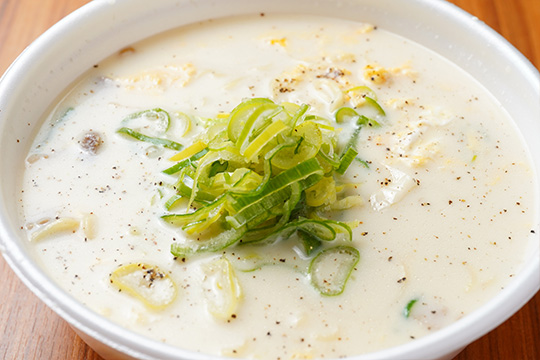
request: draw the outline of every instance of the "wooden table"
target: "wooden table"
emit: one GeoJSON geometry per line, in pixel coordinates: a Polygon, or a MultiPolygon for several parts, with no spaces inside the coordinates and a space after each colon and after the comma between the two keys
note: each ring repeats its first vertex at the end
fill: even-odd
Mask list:
{"type": "MultiPolygon", "coordinates": [[[[74,359],[101,360],[71,329],[65,322],[37,299],[18,279],[0,256],[0,273],[2,277],[0,284],[0,359],[10,360],[15,359],[74,359]]],[[[88,0],[0,0],[0,73],[3,73],[20,52],[33,40],[48,28],[64,16],[88,2],[88,0]]],[[[540,0],[450,0],[455,4],[478,17],[504,36],[526,56],[536,67],[540,69],[540,0]]],[[[467,347],[455,360],[487,359],[496,360],[540,360],[540,292],[520,311],[498,328],[467,347]]]]}

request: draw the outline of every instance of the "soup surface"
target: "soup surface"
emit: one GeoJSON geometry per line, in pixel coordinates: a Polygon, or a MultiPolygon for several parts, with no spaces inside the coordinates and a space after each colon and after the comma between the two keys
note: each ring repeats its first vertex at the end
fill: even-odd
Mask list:
{"type": "Polygon", "coordinates": [[[209,21],[177,29],[126,48],[91,69],[50,111],[29,152],[21,190],[21,214],[36,256],[45,271],[70,294],[100,314],[138,333],[182,348],[219,355],[260,359],[293,359],[336,358],[379,350],[425,336],[467,315],[496,294],[520,269],[529,249],[538,245],[532,235],[537,230],[537,183],[527,150],[507,114],[482,87],[457,67],[423,47],[371,25],[321,17],[260,14],[255,16],[209,21]],[[352,241],[345,244],[358,250],[360,256],[340,294],[330,296],[317,290],[309,273],[310,258],[297,247],[296,235],[262,247],[236,246],[186,257],[170,254],[171,244],[187,241],[185,231],[164,221],[161,216],[170,212],[183,213],[182,204],[167,209],[176,178],[161,172],[175,164],[169,160],[177,151],[116,132],[135,114],[150,109],[163,108],[172,118],[166,137],[188,147],[204,137],[212,123],[228,117],[233,108],[247,98],[267,98],[277,103],[309,104],[309,113],[331,121],[338,144],[346,142],[355,127],[346,122],[334,123],[335,113],[344,106],[364,112],[381,126],[363,126],[355,143],[359,161],[354,161],[339,180],[353,188],[354,201],[331,215],[353,227],[352,241]],[[261,264],[251,261],[265,256],[274,260],[261,264]]]}

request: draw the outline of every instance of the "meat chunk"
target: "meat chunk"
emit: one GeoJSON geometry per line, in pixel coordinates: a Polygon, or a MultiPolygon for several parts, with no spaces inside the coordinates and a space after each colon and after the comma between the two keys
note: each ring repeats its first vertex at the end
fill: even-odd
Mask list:
{"type": "Polygon", "coordinates": [[[90,131],[86,133],[85,133],[79,143],[82,149],[86,152],[93,155],[97,154],[101,145],[103,144],[103,141],[101,135],[96,132],[90,131]]]}

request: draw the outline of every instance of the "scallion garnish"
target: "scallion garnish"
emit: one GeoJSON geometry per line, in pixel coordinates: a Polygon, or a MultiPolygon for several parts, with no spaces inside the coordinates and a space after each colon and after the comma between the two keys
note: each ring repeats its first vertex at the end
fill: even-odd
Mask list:
{"type": "Polygon", "coordinates": [[[156,145],[162,146],[170,149],[179,151],[184,147],[176,142],[163,138],[151,137],[138,132],[134,130],[129,128],[124,127],[117,130],[118,133],[124,134],[128,135],[137,140],[150,143],[156,145]]]}
{"type": "Polygon", "coordinates": [[[419,300],[417,299],[413,299],[409,301],[403,310],[403,315],[405,318],[409,318],[410,315],[413,307],[416,303],[419,300]]]}
{"type": "MultiPolygon", "coordinates": [[[[266,98],[255,98],[244,101],[234,108],[227,118],[221,116],[205,121],[206,133],[193,144],[170,158],[177,163],[162,171],[174,179],[172,187],[175,193],[165,202],[166,211],[172,211],[183,197],[187,206],[186,212],[172,212],[161,216],[164,221],[182,230],[186,235],[185,241],[174,243],[171,248],[172,255],[183,258],[202,252],[217,252],[234,245],[255,243],[265,245],[295,237],[306,258],[312,258],[309,273],[313,285],[323,295],[331,296],[340,294],[360,256],[354,247],[340,245],[329,248],[329,242],[338,241],[352,242],[352,229],[346,223],[322,217],[321,214],[332,210],[343,210],[360,203],[358,195],[348,196],[342,190],[348,182],[344,175],[355,159],[365,165],[357,156],[356,143],[362,127],[379,126],[378,122],[360,114],[354,108],[344,107],[336,111],[335,118],[337,125],[349,123],[355,127],[344,149],[338,150],[336,128],[330,125],[331,121],[318,115],[309,114],[309,105],[277,104],[266,98]]],[[[163,109],[153,109],[136,113],[125,118],[120,132],[139,140],[179,150],[182,145],[164,138],[171,120],[163,109]],[[162,137],[149,136],[127,126],[141,122],[149,122],[162,129],[162,137]]],[[[366,95],[366,104],[377,109],[378,104],[366,95]]],[[[362,91],[371,96],[376,95],[368,88],[360,87],[354,90],[362,91]]]]}
{"type": "Polygon", "coordinates": [[[321,251],[312,261],[309,270],[312,284],[322,295],[329,296],[339,295],[344,291],[346,283],[350,276],[352,271],[360,259],[360,255],[357,249],[349,246],[338,246],[321,251]]]}

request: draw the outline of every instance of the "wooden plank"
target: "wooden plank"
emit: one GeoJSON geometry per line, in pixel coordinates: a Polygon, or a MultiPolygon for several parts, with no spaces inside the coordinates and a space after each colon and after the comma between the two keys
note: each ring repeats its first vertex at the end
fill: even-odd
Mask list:
{"type": "MultiPolygon", "coordinates": [[[[0,256],[0,272],[3,276],[0,287],[0,359],[76,359],[99,360],[102,359],[80,339],[65,322],[36,298],[18,279],[0,256]]],[[[64,16],[88,2],[88,0],[0,0],[0,73],[3,73],[20,52],[40,34],[64,16]]],[[[540,65],[540,0],[451,0],[451,2],[476,16],[500,33],[519,49],[538,69],[540,65]]],[[[537,294],[526,306],[500,327],[475,342],[465,349],[455,360],[485,359],[500,360],[510,359],[531,360],[540,359],[540,294],[537,294]]]]}

